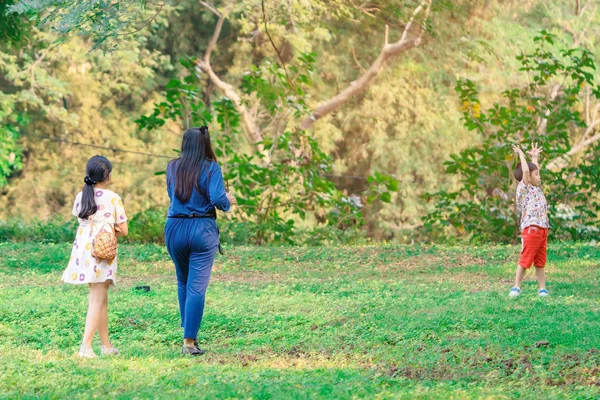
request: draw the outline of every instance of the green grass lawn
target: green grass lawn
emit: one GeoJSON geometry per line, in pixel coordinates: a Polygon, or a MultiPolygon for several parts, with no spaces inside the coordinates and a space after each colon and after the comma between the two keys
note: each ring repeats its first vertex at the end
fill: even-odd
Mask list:
{"type": "Polygon", "coordinates": [[[69,245],[33,244],[0,244],[0,398],[255,398],[600,398],[600,333],[599,304],[600,246],[577,244],[551,244],[549,252],[548,279],[549,298],[538,298],[533,274],[528,275],[520,299],[507,298],[520,248],[510,246],[490,247],[435,247],[403,246],[316,248],[231,248],[217,260],[207,298],[205,317],[198,340],[210,352],[199,358],[179,357],[182,330],[179,325],[174,271],[165,249],[156,245],[121,247],[118,286],[110,292],[109,319],[113,343],[123,351],[118,358],[83,360],[74,357],[82,336],[87,302],[87,287],[60,284],[60,276],[70,253],[69,245]],[[137,292],[135,285],[151,285],[150,293],[137,292]],[[549,346],[535,346],[544,339],[549,346]]]}

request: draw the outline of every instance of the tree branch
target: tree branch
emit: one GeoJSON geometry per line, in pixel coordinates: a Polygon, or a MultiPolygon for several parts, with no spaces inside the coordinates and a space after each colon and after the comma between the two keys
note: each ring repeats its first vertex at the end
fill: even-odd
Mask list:
{"type": "Polygon", "coordinates": [[[208,9],[214,14],[218,17],[221,17],[221,15],[216,9],[214,6],[206,2],[201,0],[200,3],[203,6],[208,9]]]}
{"type": "Polygon", "coordinates": [[[585,88],[585,116],[586,124],[589,125],[590,123],[590,89],[587,85],[585,88]]]}
{"type": "MultiPolygon", "coordinates": [[[[582,150],[586,147],[600,140],[600,134],[598,134],[593,136],[586,140],[584,140],[577,144],[576,146],[572,147],[570,151],[566,153],[566,156],[571,156],[577,153],[582,150]]],[[[584,138],[585,137],[596,128],[600,124],[600,120],[595,121],[589,126],[584,134],[584,138]]]]}
{"type": "Polygon", "coordinates": [[[36,57],[36,61],[29,66],[24,72],[26,73],[29,72],[30,74],[30,83],[31,91],[35,93],[35,70],[43,61],[49,52],[53,49],[54,45],[50,45],[49,47],[44,50],[44,51],[37,54],[36,57]]]}
{"type": "Polygon", "coordinates": [[[272,46],[275,51],[283,69],[285,73],[286,79],[291,89],[294,86],[290,79],[289,76],[286,65],[281,55],[281,51],[279,49],[276,45],[268,29],[268,24],[266,12],[265,7],[264,0],[261,0],[261,4],[263,16],[263,21],[266,34],[272,46]]]}
{"type": "Polygon", "coordinates": [[[378,57],[359,79],[351,83],[348,87],[332,98],[321,104],[308,116],[301,122],[301,129],[305,130],[310,128],[317,121],[330,113],[335,111],[345,104],[355,96],[367,90],[371,85],[373,81],[383,69],[389,60],[408,50],[420,45],[424,31],[422,30],[412,39],[408,39],[409,32],[417,16],[426,8],[425,21],[428,18],[431,7],[432,0],[424,0],[414,11],[399,41],[391,44],[388,41],[388,33],[389,29],[386,25],[385,42],[378,57]]]}
{"type": "Polygon", "coordinates": [[[125,36],[134,34],[139,32],[155,20],[158,16],[162,10],[167,4],[167,2],[163,2],[159,7],[157,12],[149,19],[143,22],[143,24],[139,27],[134,30],[134,31],[123,33],[118,34],[117,36],[125,36]]]}
{"type": "Polygon", "coordinates": [[[258,151],[263,152],[264,150],[263,146],[257,144],[263,140],[260,130],[236,91],[233,86],[221,80],[215,73],[210,64],[210,58],[212,53],[215,48],[225,20],[225,16],[217,11],[214,6],[204,1],[200,1],[200,3],[218,17],[217,25],[210,41],[203,59],[196,61],[196,66],[203,72],[207,74],[209,78],[216,87],[223,92],[223,94],[233,102],[238,112],[241,116],[244,129],[250,141],[257,146],[258,151]]]}
{"type": "Polygon", "coordinates": [[[218,20],[215,29],[207,47],[204,57],[204,61],[210,68],[210,59],[211,55],[215,48],[223,26],[225,19],[225,17],[218,12],[213,6],[203,1],[199,2],[206,7],[218,17],[218,20]]]}
{"type": "MultiPolygon", "coordinates": [[[[395,27],[399,24],[395,24],[385,18],[380,17],[377,13],[381,14],[382,10],[375,5],[371,5],[367,3],[363,3],[362,5],[357,5],[351,0],[345,0],[351,7],[360,12],[375,20],[379,20],[386,24],[391,25],[395,27]]],[[[348,18],[354,22],[359,22],[358,20],[353,18],[348,18]]]]}
{"type": "Polygon", "coordinates": [[[585,11],[588,5],[589,5],[589,1],[587,1],[585,5],[581,8],[580,12],[581,16],[585,11]]]}
{"type": "Polygon", "coordinates": [[[401,42],[405,41],[414,21],[418,14],[422,11],[423,7],[427,6],[426,13],[426,15],[424,21],[428,18],[430,10],[431,5],[431,1],[429,1],[429,4],[422,2],[413,13],[408,23],[405,28],[400,41],[401,42]]]}
{"type": "Polygon", "coordinates": [[[597,104],[594,109],[593,114],[591,121],[586,121],[588,127],[582,136],[578,144],[578,145],[584,142],[587,138],[588,134],[592,132],[594,127],[598,125],[600,122],[597,117],[597,114],[600,109],[600,104],[597,104]]]}
{"type": "Polygon", "coordinates": [[[593,116],[592,123],[588,126],[586,130],[582,136],[578,144],[574,146],[565,154],[550,161],[547,165],[548,169],[553,169],[561,164],[566,162],[568,158],[578,153],[583,150],[588,146],[600,140],[600,134],[597,134],[589,138],[587,138],[588,135],[596,130],[597,127],[600,126],[600,119],[597,118],[598,111],[600,110],[600,104],[597,104],[593,112],[593,116]]]}
{"type": "Polygon", "coordinates": [[[367,72],[366,71],[366,70],[358,60],[356,54],[354,47],[354,45],[351,50],[352,50],[352,54],[355,62],[357,66],[362,72],[363,73],[367,72]]]}

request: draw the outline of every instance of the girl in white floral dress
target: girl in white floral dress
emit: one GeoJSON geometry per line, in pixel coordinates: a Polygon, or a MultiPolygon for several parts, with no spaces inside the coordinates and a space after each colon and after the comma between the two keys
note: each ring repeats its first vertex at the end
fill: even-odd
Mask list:
{"type": "Polygon", "coordinates": [[[88,310],[85,331],[82,344],[78,356],[86,358],[97,357],[90,346],[97,330],[101,341],[101,355],[116,355],[120,353],[109,341],[107,309],[108,301],[108,287],[116,283],[117,269],[117,257],[111,263],[97,260],[92,254],[92,242],[100,230],[115,227],[118,237],[128,235],[127,219],[121,199],[117,194],[107,189],[111,180],[112,165],[109,160],[102,156],[94,156],[87,163],[84,189],[77,195],[73,207],[73,215],[78,217],[80,223],[74,243],[68,266],[61,277],[63,282],[73,284],[88,284],[90,288],[88,310]]]}

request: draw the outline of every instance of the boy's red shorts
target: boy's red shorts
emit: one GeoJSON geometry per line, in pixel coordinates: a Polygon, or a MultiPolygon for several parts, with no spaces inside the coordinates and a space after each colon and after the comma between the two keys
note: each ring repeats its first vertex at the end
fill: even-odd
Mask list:
{"type": "Polygon", "coordinates": [[[529,226],[523,230],[521,234],[522,244],[522,248],[520,258],[519,265],[525,269],[529,268],[533,265],[537,268],[544,268],[546,264],[547,241],[548,235],[548,229],[535,226],[529,226]]]}

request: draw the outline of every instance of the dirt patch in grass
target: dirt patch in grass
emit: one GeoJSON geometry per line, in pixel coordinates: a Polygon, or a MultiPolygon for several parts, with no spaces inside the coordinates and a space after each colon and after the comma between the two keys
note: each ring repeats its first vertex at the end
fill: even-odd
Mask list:
{"type": "Polygon", "coordinates": [[[326,367],[347,367],[351,365],[358,369],[369,370],[371,366],[364,360],[351,355],[342,353],[336,354],[329,351],[307,351],[298,346],[292,346],[292,347],[278,351],[271,349],[258,349],[251,352],[223,353],[212,352],[209,350],[204,356],[197,358],[198,362],[205,364],[232,365],[241,365],[242,367],[267,368],[275,368],[316,369],[326,367]]]}
{"type": "Polygon", "coordinates": [[[217,272],[212,274],[211,279],[212,282],[224,282],[247,283],[256,284],[274,282],[281,282],[286,280],[285,276],[282,274],[248,270],[237,273],[223,273],[217,272]]]}
{"type": "MultiPolygon", "coordinates": [[[[275,272],[245,268],[241,271],[240,258],[235,256],[228,259],[226,265],[216,263],[211,277],[211,282],[229,282],[253,284],[313,281],[329,281],[334,275],[336,279],[346,279],[364,275],[386,281],[395,281],[399,279],[411,279],[417,277],[422,282],[432,282],[440,280],[443,273],[443,282],[451,281],[463,284],[468,284],[474,291],[482,291],[491,286],[489,278],[485,272],[476,273],[462,272],[461,269],[474,266],[482,266],[482,272],[486,261],[479,257],[474,257],[467,254],[438,255],[426,254],[411,256],[401,260],[391,259],[387,262],[376,257],[375,251],[371,249],[372,261],[367,260],[363,263],[360,258],[364,259],[366,255],[357,256],[356,260],[348,259],[343,269],[336,269],[325,266],[320,266],[314,270],[314,275],[308,274],[303,269],[301,275],[293,273],[299,269],[294,268],[291,273],[275,272]],[[443,268],[444,272],[439,272],[439,268],[443,268]],[[438,271],[431,271],[434,267],[438,271]]],[[[160,262],[150,268],[154,271],[164,271],[164,276],[175,276],[171,264],[160,262]]],[[[132,282],[135,278],[122,278],[126,282],[132,282]]],[[[293,261],[300,267],[302,263],[293,261]]],[[[290,270],[288,265],[284,270],[290,270]]]]}
{"type": "Polygon", "coordinates": [[[546,378],[545,383],[550,386],[568,386],[578,384],[588,386],[600,386],[600,351],[597,349],[591,349],[584,353],[575,353],[563,355],[555,362],[561,366],[557,370],[554,376],[546,378]]]}
{"type": "Polygon", "coordinates": [[[543,360],[541,354],[535,354],[526,353],[518,357],[503,358],[487,355],[482,351],[475,355],[463,357],[454,353],[452,349],[446,349],[441,352],[440,360],[434,365],[420,366],[410,366],[383,364],[377,366],[377,370],[380,374],[393,378],[403,378],[420,381],[431,380],[442,381],[440,380],[478,379],[495,380],[527,378],[533,384],[544,384],[550,386],[569,386],[573,385],[590,386],[600,386],[600,351],[593,349],[584,353],[562,355],[556,357],[549,362],[543,360]]]}
{"type": "Polygon", "coordinates": [[[432,268],[442,268],[445,270],[453,270],[475,266],[482,266],[486,265],[486,261],[479,257],[471,256],[467,254],[446,255],[444,254],[436,255],[424,254],[426,255],[412,256],[403,260],[397,260],[387,263],[379,263],[375,266],[380,272],[391,271],[417,271],[422,270],[425,272],[432,268]]]}

